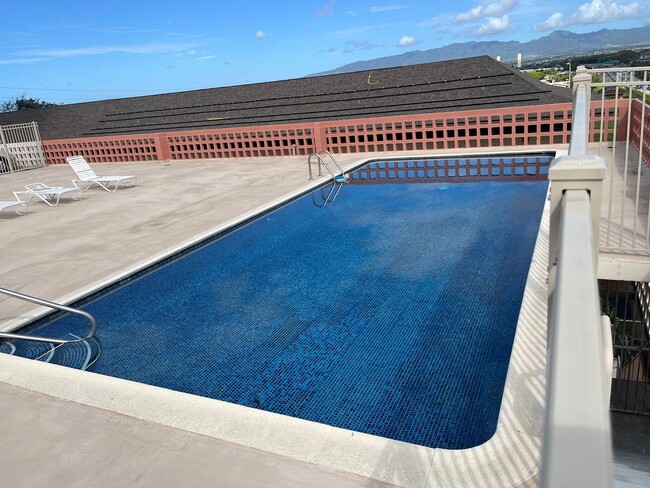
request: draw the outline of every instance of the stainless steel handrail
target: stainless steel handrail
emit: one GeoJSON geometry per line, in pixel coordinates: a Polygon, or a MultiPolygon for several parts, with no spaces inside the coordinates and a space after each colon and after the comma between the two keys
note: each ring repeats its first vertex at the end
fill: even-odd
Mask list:
{"type": "Polygon", "coordinates": [[[312,167],[312,157],[316,156],[318,160],[318,176],[322,176],[322,167],[323,165],[334,179],[335,175],[331,170],[320,154],[321,153],[311,153],[308,158],[309,180],[313,180],[312,167]]]}
{"type": "Polygon", "coordinates": [[[336,160],[331,153],[327,150],[322,150],[318,153],[321,154],[323,154],[328,156],[337,168],[342,176],[343,174],[344,176],[344,172],[336,160]]]}
{"type": "Polygon", "coordinates": [[[330,175],[335,179],[339,176],[343,176],[347,182],[347,177],[342,169],[332,155],[328,150],[322,150],[315,153],[310,154],[308,158],[309,180],[313,179],[311,162],[313,156],[316,156],[318,160],[318,176],[322,176],[322,170],[321,166],[325,166],[330,175]],[[329,157],[339,171],[339,174],[335,174],[331,169],[325,160],[322,155],[330,156],[329,157]]]}
{"type": "Polygon", "coordinates": [[[74,314],[82,317],[89,321],[90,325],[90,331],[87,336],[75,339],[60,339],[4,332],[0,332],[0,338],[18,339],[23,340],[39,342],[46,342],[56,344],[61,344],[81,342],[94,337],[97,327],[96,321],[92,315],[84,311],[76,309],[52,302],[10,290],[0,287],[0,293],[25,301],[74,314]]]}
{"type": "Polygon", "coordinates": [[[321,204],[317,203],[315,195],[317,189],[311,193],[313,203],[316,207],[321,208],[330,203],[333,203],[337,197],[344,183],[334,181],[331,185],[330,189],[325,197],[325,188],[320,188],[321,197],[324,203],[321,204]]]}

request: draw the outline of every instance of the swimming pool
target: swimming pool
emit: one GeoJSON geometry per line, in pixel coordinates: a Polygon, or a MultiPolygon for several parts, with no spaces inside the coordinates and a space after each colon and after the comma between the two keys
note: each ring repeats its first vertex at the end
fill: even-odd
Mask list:
{"type": "MultiPolygon", "coordinates": [[[[85,307],[100,319],[103,352],[95,371],[149,383],[425,445],[462,447],[488,436],[495,426],[481,427],[484,418],[497,415],[520,298],[545,193],[545,183],[484,183],[461,185],[385,185],[345,187],[335,203],[319,210],[307,198],[278,210],[183,259],[182,270],[176,263],[143,277],[85,307]],[[479,262],[487,254],[507,257],[507,274],[498,258],[494,267],[479,262]],[[412,437],[421,425],[438,423],[438,427],[412,437]],[[500,373],[488,371],[488,366],[504,358],[500,373]],[[478,425],[460,433],[470,420],[478,425]],[[520,283],[512,276],[522,269],[520,283]],[[504,222],[503,215],[510,215],[514,222],[504,222]],[[466,444],[444,444],[458,439],[466,444]],[[464,309],[477,315],[468,319],[464,309]],[[117,308],[127,312],[117,318],[117,308]],[[497,405],[486,405],[491,397],[497,405]],[[296,215],[305,221],[295,224],[296,215]]],[[[71,326],[62,321],[47,327],[66,331],[71,326]]]]}

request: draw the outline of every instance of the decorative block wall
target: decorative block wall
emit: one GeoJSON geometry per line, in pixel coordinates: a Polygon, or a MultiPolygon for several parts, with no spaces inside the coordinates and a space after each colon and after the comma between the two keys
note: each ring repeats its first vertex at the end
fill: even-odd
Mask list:
{"type": "MultiPolygon", "coordinates": [[[[109,136],[43,141],[48,164],[64,164],[66,156],[82,154],[90,163],[235,158],[275,156],[305,156],[317,150],[328,149],[334,154],[393,151],[512,147],[527,145],[568,144],[571,130],[571,103],[497,109],[384,117],[372,117],[344,120],[264,126],[198,130],[124,136],[109,136]]],[[[605,119],[600,126],[596,121],[592,125],[592,140],[598,140],[602,129],[606,138],[614,138],[611,121],[615,116],[620,121],[626,121],[626,107],[619,107],[616,115],[612,101],[605,101],[605,119]]],[[[592,102],[592,120],[599,120],[602,112],[601,102],[592,102]]]]}
{"type": "Polygon", "coordinates": [[[43,141],[44,149],[48,164],[65,164],[66,156],[81,155],[90,163],[110,162],[131,162],[166,160],[159,134],[147,134],[145,135],[94,137],[48,141],[43,141]]]}

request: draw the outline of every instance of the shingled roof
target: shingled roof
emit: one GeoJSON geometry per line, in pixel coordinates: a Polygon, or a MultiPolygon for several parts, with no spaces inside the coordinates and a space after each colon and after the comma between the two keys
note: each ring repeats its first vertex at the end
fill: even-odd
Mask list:
{"type": "Polygon", "coordinates": [[[37,120],[44,140],[111,135],[116,135],[290,123],[426,113],[447,112],[567,102],[571,100],[570,91],[545,85],[487,56],[348,73],[292,79],[288,80],[92,102],[0,114],[0,125],[37,120]]]}

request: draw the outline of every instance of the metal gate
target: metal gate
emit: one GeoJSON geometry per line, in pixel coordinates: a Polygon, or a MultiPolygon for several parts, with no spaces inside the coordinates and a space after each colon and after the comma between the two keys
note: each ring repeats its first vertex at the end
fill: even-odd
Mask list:
{"type": "Polygon", "coordinates": [[[29,123],[0,126],[0,174],[4,174],[31,169],[45,167],[46,160],[38,127],[36,122],[29,123]]]}
{"type": "Polygon", "coordinates": [[[650,415],[650,330],[648,326],[650,317],[649,299],[650,299],[648,283],[599,280],[602,312],[611,317],[614,354],[614,364],[610,408],[615,411],[650,415]]]}

